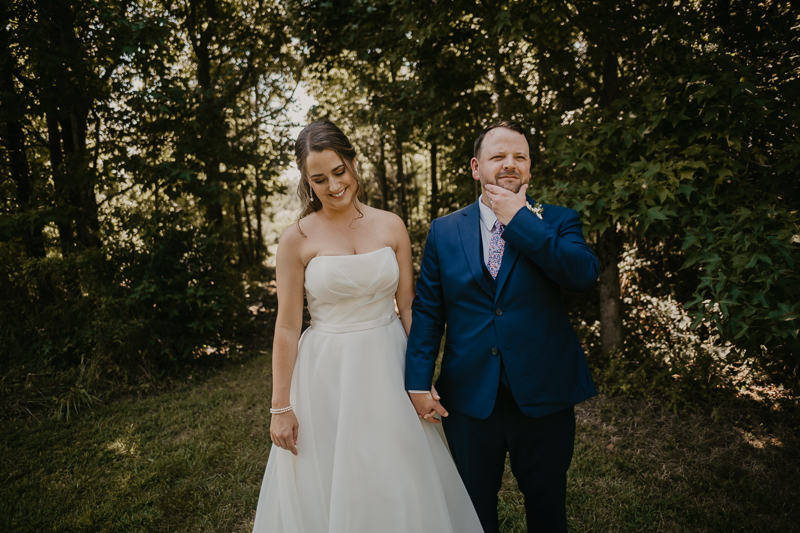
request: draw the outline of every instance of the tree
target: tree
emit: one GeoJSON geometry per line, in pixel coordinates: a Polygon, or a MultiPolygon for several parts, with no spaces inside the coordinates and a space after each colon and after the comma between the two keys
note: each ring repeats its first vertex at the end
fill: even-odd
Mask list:
{"type": "Polygon", "coordinates": [[[91,390],[158,372],[172,372],[187,365],[226,357],[235,335],[248,321],[243,309],[245,272],[256,278],[267,248],[261,230],[263,198],[282,190],[276,180],[289,158],[288,122],[285,111],[299,77],[299,64],[289,39],[285,14],[278,1],[244,4],[214,0],[97,2],[83,3],[68,0],[20,0],[2,7],[0,74],[1,187],[6,199],[0,222],[0,305],[2,369],[9,383],[21,385],[31,371],[49,382],[38,384],[65,405],[89,400],[91,390]]]}
{"type": "MultiPolygon", "coordinates": [[[[725,26],[706,36],[701,29],[719,20],[720,11],[656,8],[650,14],[660,20],[660,32],[641,47],[640,78],[627,77],[626,93],[608,105],[585,109],[576,121],[552,129],[551,144],[562,168],[570,168],[569,196],[592,230],[604,233],[620,223],[643,234],[684,235],[685,268],[697,269],[695,298],[686,305],[695,309],[694,326],[709,321],[723,337],[734,341],[747,356],[760,356],[767,366],[779,363],[783,376],[798,364],[798,316],[795,263],[798,252],[793,235],[797,234],[798,187],[794,175],[797,138],[791,132],[797,128],[796,91],[792,78],[792,62],[780,37],[782,28],[789,35],[788,3],[765,6],[741,6],[741,11],[724,10],[725,26]],[[768,22],[777,32],[765,48],[754,45],[761,37],[751,29],[768,22]],[[709,46],[709,42],[721,44],[719,49],[709,46]]],[[[563,199],[568,187],[565,181],[558,196],[563,199]]]]}
{"type": "Polygon", "coordinates": [[[751,354],[767,348],[766,360],[796,363],[798,325],[793,291],[785,286],[795,280],[797,192],[794,177],[796,115],[793,49],[797,47],[790,5],[786,2],[756,5],[721,2],[706,5],[652,1],[637,4],[580,0],[567,3],[375,2],[366,7],[360,3],[293,2],[313,62],[350,70],[360,87],[370,87],[372,108],[383,113],[369,116],[374,124],[408,120],[428,151],[433,142],[445,157],[441,179],[457,186],[457,202],[447,202],[448,186],[441,195],[445,211],[469,201],[468,176],[456,177],[471,155],[469,145],[480,127],[501,115],[530,125],[535,181],[532,193],[578,209],[601,260],[600,298],[602,346],[608,352],[624,346],[618,263],[622,256],[624,240],[673,242],[675,234],[685,235],[686,269],[702,264],[706,270],[680,273],[682,295],[694,287],[695,324],[707,324],[751,354]],[[400,61],[405,74],[402,92],[381,80],[379,65],[387,60],[400,61]],[[741,206],[755,201],[767,219],[756,221],[741,206]]]}

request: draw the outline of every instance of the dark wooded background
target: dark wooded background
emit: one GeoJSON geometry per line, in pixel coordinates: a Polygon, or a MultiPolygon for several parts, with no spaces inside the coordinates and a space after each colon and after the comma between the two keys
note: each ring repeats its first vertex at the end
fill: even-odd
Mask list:
{"type": "Polygon", "coordinates": [[[13,0],[0,7],[0,389],[6,416],[41,407],[65,411],[121,391],[144,387],[190,370],[244,356],[240,346],[259,327],[248,307],[264,295],[273,274],[267,267],[267,204],[288,191],[281,177],[291,159],[293,142],[287,110],[299,83],[319,101],[307,119],[330,118],[357,144],[369,204],[399,213],[408,226],[418,259],[430,220],[474,202],[477,190],[468,168],[474,138],[483,126],[499,118],[516,120],[528,128],[533,161],[532,197],[579,210],[589,241],[601,260],[600,283],[590,295],[567,295],[574,321],[605,391],[663,393],[677,407],[692,399],[688,392],[763,385],[774,392],[797,387],[800,316],[798,207],[800,20],[789,2],[583,1],[480,1],[380,0],[373,1],[181,0],[13,0]]]}

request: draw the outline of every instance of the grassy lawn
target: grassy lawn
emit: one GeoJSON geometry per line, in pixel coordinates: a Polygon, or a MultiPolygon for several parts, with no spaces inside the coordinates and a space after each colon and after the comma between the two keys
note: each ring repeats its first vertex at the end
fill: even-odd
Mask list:
{"type": "MultiPolygon", "coordinates": [[[[69,422],[0,421],[0,532],[97,531],[231,532],[250,531],[268,452],[269,358],[264,354],[239,366],[232,366],[205,381],[144,399],[120,401],[85,413],[69,422]]],[[[748,404],[713,413],[676,415],[649,403],[600,397],[578,407],[578,435],[567,500],[572,532],[667,532],[800,531],[800,424],[796,415],[770,411],[748,404]]],[[[504,531],[525,531],[521,497],[509,473],[503,489],[500,509],[504,531]]]]}

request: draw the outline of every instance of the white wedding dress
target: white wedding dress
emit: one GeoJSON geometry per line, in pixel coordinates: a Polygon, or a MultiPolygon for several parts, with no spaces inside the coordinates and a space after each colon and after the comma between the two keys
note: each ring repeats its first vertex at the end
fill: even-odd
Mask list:
{"type": "Polygon", "coordinates": [[[394,309],[393,297],[398,283],[399,269],[393,250],[388,247],[369,253],[345,256],[321,256],[311,259],[305,270],[305,287],[312,324],[301,337],[291,385],[291,401],[299,423],[298,456],[272,445],[260,494],[253,533],[465,533],[483,531],[438,427],[419,419],[404,389],[406,335],[394,309]]]}

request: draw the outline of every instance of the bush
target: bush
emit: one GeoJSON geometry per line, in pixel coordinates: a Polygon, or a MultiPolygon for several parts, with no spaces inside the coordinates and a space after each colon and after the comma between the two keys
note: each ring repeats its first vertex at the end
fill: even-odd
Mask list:
{"type": "Polygon", "coordinates": [[[160,232],[129,239],[95,250],[87,250],[64,257],[55,256],[42,259],[25,259],[4,243],[0,248],[0,302],[2,391],[5,406],[28,409],[33,405],[54,402],[56,409],[67,414],[118,387],[132,386],[154,377],[171,375],[190,367],[230,356],[229,346],[245,316],[242,278],[225,258],[230,257],[221,239],[175,221],[160,232]]]}
{"type": "Polygon", "coordinates": [[[687,280],[673,281],[679,275],[671,272],[672,258],[663,251],[663,244],[655,245],[643,238],[628,245],[619,264],[623,294],[623,326],[625,334],[624,351],[604,354],[600,348],[600,323],[597,319],[597,310],[590,305],[573,305],[572,319],[583,345],[589,354],[589,362],[600,391],[613,396],[621,395],[657,401],[668,409],[678,412],[703,406],[713,406],[727,401],[737,394],[772,400],[791,397],[791,393],[764,372],[758,359],[746,356],[743,351],[721,336],[714,321],[702,322],[692,329],[693,318],[676,296],[687,280]]]}

